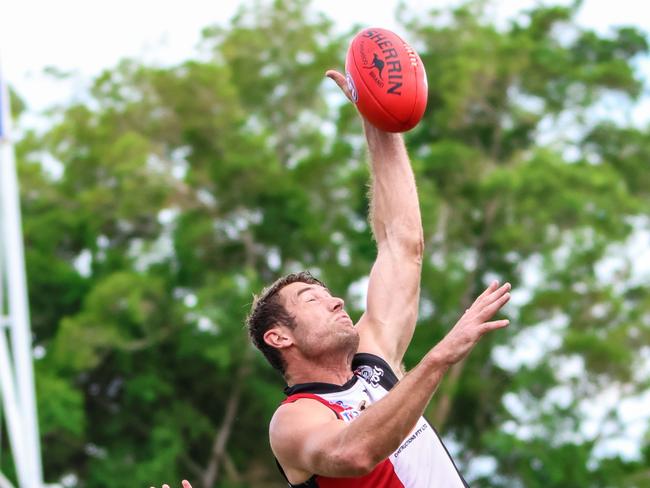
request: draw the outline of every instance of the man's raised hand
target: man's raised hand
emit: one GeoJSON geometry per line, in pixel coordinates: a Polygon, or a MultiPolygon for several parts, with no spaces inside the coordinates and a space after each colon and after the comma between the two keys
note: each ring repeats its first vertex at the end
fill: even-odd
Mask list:
{"type": "Polygon", "coordinates": [[[446,336],[435,346],[434,350],[445,363],[449,366],[464,359],[483,335],[488,332],[508,325],[510,321],[506,319],[490,321],[490,319],[510,300],[511,283],[506,283],[499,287],[498,281],[493,281],[483,293],[479,296],[446,336]]]}
{"type": "Polygon", "coordinates": [[[349,88],[347,82],[346,77],[341,73],[337,71],[333,70],[327,70],[325,75],[334,81],[339,87],[350,101],[353,102],[352,96],[349,88]]]}

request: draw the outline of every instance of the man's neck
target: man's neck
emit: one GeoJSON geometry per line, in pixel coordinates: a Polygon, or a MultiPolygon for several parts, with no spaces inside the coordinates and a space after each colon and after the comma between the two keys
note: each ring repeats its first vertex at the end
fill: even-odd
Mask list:
{"type": "Polygon", "coordinates": [[[323,361],[295,361],[287,370],[286,378],[288,386],[292,386],[296,384],[309,383],[315,382],[342,385],[351,379],[353,375],[351,364],[352,357],[336,361],[329,358],[323,361]]]}

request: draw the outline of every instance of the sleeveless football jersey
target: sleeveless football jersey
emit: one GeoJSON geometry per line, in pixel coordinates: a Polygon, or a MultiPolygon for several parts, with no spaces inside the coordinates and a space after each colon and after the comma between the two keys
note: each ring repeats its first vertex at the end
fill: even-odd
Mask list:
{"type": "MultiPolygon", "coordinates": [[[[372,472],[362,477],[348,478],[331,478],[315,475],[304,483],[288,486],[295,488],[460,488],[468,486],[458,471],[436,430],[421,416],[414,428],[404,439],[400,446],[385,460],[377,465],[372,472]]],[[[288,397],[283,403],[293,402],[302,398],[310,398],[322,403],[332,410],[341,421],[350,422],[363,413],[365,408],[383,397],[399,380],[387,363],[379,357],[371,354],[363,353],[355,355],[352,365],[354,375],[344,386],[325,383],[310,383],[298,384],[284,389],[288,397]]]]}

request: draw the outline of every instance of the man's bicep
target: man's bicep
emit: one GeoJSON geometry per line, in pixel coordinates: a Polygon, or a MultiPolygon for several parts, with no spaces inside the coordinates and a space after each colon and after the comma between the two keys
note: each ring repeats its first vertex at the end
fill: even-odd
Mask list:
{"type": "Polygon", "coordinates": [[[387,247],[379,250],[377,259],[374,264],[369,279],[366,310],[358,325],[361,338],[359,352],[369,352],[381,356],[393,366],[401,364],[402,358],[412,338],[418,314],[420,287],[421,261],[412,256],[398,254],[387,247]]]}
{"type": "Polygon", "coordinates": [[[272,450],[292,484],[298,484],[304,482],[314,474],[318,474],[326,476],[342,476],[347,473],[345,465],[341,461],[344,456],[341,451],[340,433],[346,428],[346,424],[335,415],[330,409],[314,400],[305,399],[280,407],[272,419],[270,427],[270,438],[272,450]]]}

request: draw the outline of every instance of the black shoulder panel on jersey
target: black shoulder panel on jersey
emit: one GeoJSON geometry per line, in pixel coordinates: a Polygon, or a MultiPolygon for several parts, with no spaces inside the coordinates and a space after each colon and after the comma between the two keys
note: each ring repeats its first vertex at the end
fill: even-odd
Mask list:
{"type": "Polygon", "coordinates": [[[399,380],[398,378],[387,362],[382,358],[373,354],[367,353],[359,353],[354,356],[352,363],[352,369],[356,374],[372,384],[378,384],[387,390],[392,389],[399,380]]]}

